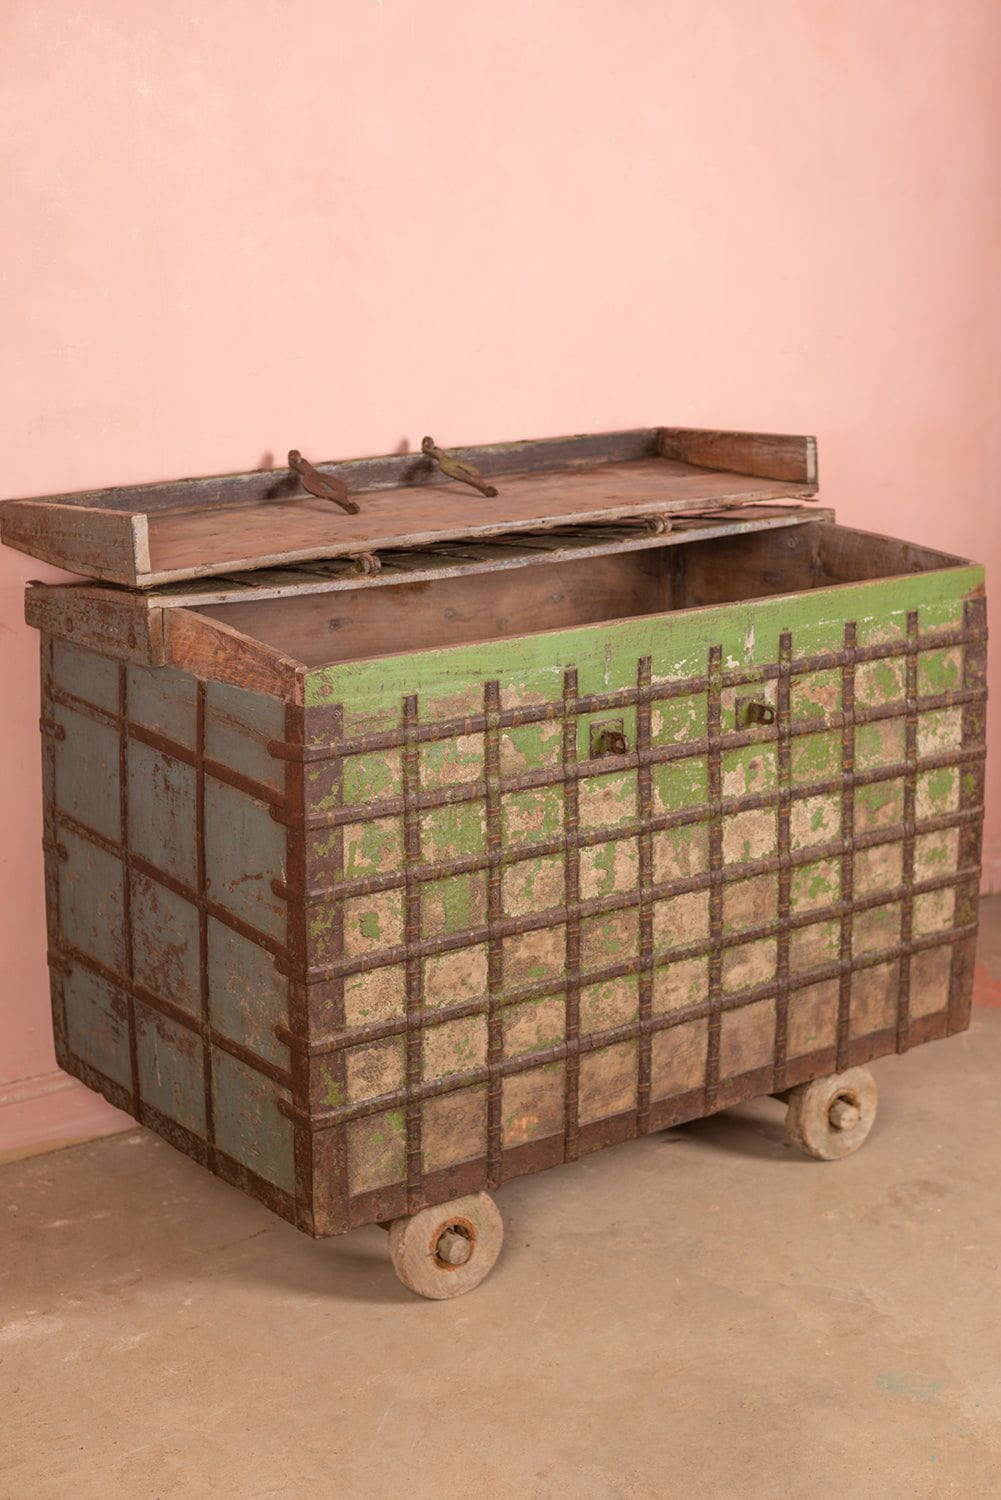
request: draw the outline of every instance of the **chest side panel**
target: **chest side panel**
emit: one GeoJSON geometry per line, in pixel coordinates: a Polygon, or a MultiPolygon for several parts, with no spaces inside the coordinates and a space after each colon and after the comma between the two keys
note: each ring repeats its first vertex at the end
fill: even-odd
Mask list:
{"type": "Polygon", "coordinates": [[[381,1219],[468,1190],[959,1029],[967,1023],[979,852],[983,750],[983,604],[979,569],[963,569],[319,670],[307,677],[307,910],[312,1120],[332,1222],[381,1219]]]}
{"type": "Polygon", "coordinates": [[[195,679],[186,671],[130,665],[43,635],[43,714],[49,938],[58,1057],[62,1065],[199,1161],[261,1198],[287,1217],[295,1217],[302,1152],[279,1101],[290,1102],[292,1081],[287,1047],[274,1033],[290,1019],[286,907],[271,887],[286,873],[286,832],[271,810],[286,802],[286,765],[268,754],[268,742],[285,734],[285,708],[277,699],[195,679]]]}

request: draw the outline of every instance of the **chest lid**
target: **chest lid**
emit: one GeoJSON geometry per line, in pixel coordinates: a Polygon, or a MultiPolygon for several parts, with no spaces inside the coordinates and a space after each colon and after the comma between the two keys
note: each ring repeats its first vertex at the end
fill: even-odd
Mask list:
{"type": "Polygon", "coordinates": [[[145,590],[172,582],[330,558],[365,557],[389,548],[423,548],[441,542],[633,519],[667,527],[673,514],[727,509],[761,501],[786,502],[813,498],[818,487],[814,438],[671,428],[647,429],[507,443],[444,452],[426,437],[421,452],[312,465],[293,449],[288,468],[11,501],[0,504],[0,537],[8,545],[57,566],[105,581],[145,590]]]}

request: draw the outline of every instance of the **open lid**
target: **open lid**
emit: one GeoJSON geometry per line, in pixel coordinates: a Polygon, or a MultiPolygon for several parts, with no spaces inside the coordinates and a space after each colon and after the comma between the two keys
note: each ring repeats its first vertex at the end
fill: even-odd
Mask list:
{"type": "Polygon", "coordinates": [[[388,548],[418,548],[435,542],[636,518],[668,523],[671,514],[814,497],[817,486],[814,438],[660,428],[617,433],[534,440],[442,452],[427,438],[421,452],[312,466],[293,451],[291,468],[4,502],[0,507],[0,536],[5,544],[73,572],[132,587],[149,588],[170,582],[319,559],[372,554],[388,548]]]}

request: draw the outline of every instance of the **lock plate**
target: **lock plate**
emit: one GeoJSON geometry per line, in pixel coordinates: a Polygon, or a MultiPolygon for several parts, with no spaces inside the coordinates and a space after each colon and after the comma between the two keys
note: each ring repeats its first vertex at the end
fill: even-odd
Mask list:
{"type": "Polygon", "coordinates": [[[620,719],[609,719],[590,722],[589,739],[590,758],[595,759],[604,756],[626,755],[629,751],[628,741],[624,731],[624,721],[620,719]]]}

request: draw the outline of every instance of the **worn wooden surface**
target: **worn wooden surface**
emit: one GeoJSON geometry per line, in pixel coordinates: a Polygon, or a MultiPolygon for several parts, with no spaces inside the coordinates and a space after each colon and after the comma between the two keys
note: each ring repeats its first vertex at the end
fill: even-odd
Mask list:
{"type": "Polygon", "coordinates": [[[982,795],[983,570],[823,525],[783,536],[765,596],[754,551],[769,541],[750,534],[679,569],[665,564],[688,549],[652,549],[571,564],[533,566],[527,618],[500,627],[510,572],[417,585],[426,603],[379,623],[379,600],[407,599],[406,586],[218,606],[218,619],[183,607],[165,611],[165,667],[127,663],[119,625],[112,656],[47,637],[44,689],[54,996],[60,1062],[200,1161],[315,1234],[398,1216],[653,1130],[961,1029],[967,1024],[982,795]],[[357,608],[355,658],[309,667],[314,625],[357,608]],[[622,617],[595,621],[584,580],[601,563],[596,594],[622,617]],[[775,710],[775,723],[742,728],[743,696],[775,710]],[[238,610],[290,615],[282,635],[238,610]],[[623,737],[622,752],[598,754],[602,733],[623,737]],[[460,628],[482,637],[448,644],[447,630],[460,628]],[[541,633],[545,608],[567,617],[541,633]],[[928,571],[869,577],[903,564],[928,571]]]}
{"type": "Polygon", "coordinates": [[[811,437],[669,428],[662,431],[658,449],[663,457],[714,470],[729,470],[744,474],[816,486],[818,478],[816,440],[811,437]]]}
{"type": "Polygon", "coordinates": [[[55,637],[76,641],[80,645],[123,659],[160,666],[165,662],[162,618],[163,610],[158,606],[150,607],[145,599],[122,591],[84,586],[39,584],[29,586],[25,595],[25,617],[28,624],[55,637]]]}
{"type": "MultiPolygon", "coordinates": [[[[332,595],[314,592],[276,599],[238,601],[199,607],[200,615],[228,624],[244,635],[265,641],[288,657],[310,666],[364,656],[380,656],[432,646],[443,647],[464,641],[485,640],[659,611],[670,607],[661,553],[648,550],[531,567],[523,570],[474,573],[396,586],[390,594],[378,589],[341,590],[332,595]]],[[[168,611],[172,618],[186,612],[168,611]]]]}
{"type": "Polygon", "coordinates": [[[0,507],[0,539],[6,545],[70,571],[131,586],[150,570],[148,527],[145,515],[127,513],[117,509],[86,508],[49,501],[24,500],[3,503],[0,507]]]}
{"type": "Polygon", "coordinates": [[[722,453],[719,472],[706,464],[708,450],[690,431],[677,436],[676,448],[696,454],[692,463],[662,456],[672,441],[669,428],[509,444],[453,452],[498,480],[498,495],[488,498],[444,478],[428,457],[404,455],[319,468],[366,497],[357,515],[345,516],[327,501],[304,494],[295,471],[274,471],[6,503],[0,510],[5,541],[52,563],[130,586],[152,587],[174,578],[196,578],[230,570],[375,550],[396,544],[420,544],[455,536],[482,536],[577,521],[672,513],[705,506],[813,497],[816,472],[793,455],[810,450],[810,440],[711,433],[705,439],[722,453]]]}

